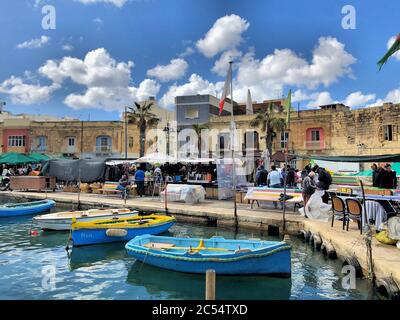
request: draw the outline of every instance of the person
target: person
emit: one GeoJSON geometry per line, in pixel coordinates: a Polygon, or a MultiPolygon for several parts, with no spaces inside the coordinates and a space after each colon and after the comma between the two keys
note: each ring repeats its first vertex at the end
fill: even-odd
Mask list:
{"type": "Polygon", "coordinates": [[[311,167],[308,163],[308,166],[307,164],[301,172],[301,178],[302,180],[306,178],[311,171],[311,167]]]}
{"type": "Polygon", "coordinates": [[[295,172],[291,166],[289,165],[287,165],[287,177],[286,186],[290,188],[295,186],[295,172]]]}
{"type": "Polygon", "coordinates": [[[301,174],[301,172],[297,169],[295,169],[295,187],[299,189],[301,188],[302,184],[302,179],[303,181],[301,174]]]}
{"type": "Polygon", "coordinates": [[[261,165],[258,169],[256,173],[256,185],[259,186],[263,186],[267,185],[267,180],[268,174],[265,169],[263,165],[261,165]]]}
{"type": "MultiPolygon", "coordinates": [[[[267,185],[271,188],[281,188],[283,183],[283,179],[281,174],[277,170],[275,165],[273,165],[271,166],[271,170],[269,173],[267,177],[267,185]]],[[[276,209],[277,207],[277,202],[274,201],[273,204],[276,209]]]]}
{"type": "Polygon", "coordinates": [[[121,191],[121,198],[124,198],[128,196],[128,191],[127,187],[129,184],[129,180],[128,175],[124,174],[123,174],[116,189],[120,191],[121,191]]]}
{"type": "Polygon", "coordinates": [[[142,168],[140,167],[136,170],[135,175],[135,184],[136,182],[138,196],[143,197],[144,195],[144,186],[145,174],[142,168]]]}
{"type": "Polygon", "coordinates": [[[380,183],[379,178],[380,180],[380,173],[382,169],[383,168],[378,168],[377,164],[375,162],[371,167],[372,171],[372,175],[373,187],[379,187],[380,183]]]}
{"type": "Polygon", "coordinates": [[[319,168],[318,171],[318,183],[316,184],[318,188],[325,191],[324,195],[322,196],[322,200],[324,203],[328,203],[329,201],[329,195],[327,191],[332,183],[332,178],[329,172],[327,171],[323,168],[319,168]]]}
{"type": "Polygon", "coordinates": [[[162,184],[163,182],[163,178],[162,171],[160,167],[160,164],[158,163],[155,164],[154,175],[154,181],[155,183],[162,184]]]}
{"type": "Polygon", "coordinates": [[[391,166],[390,164],[386,164],[382,173],[380,181],[380,188],[389,189],[396,189],[397,187],[397,181],[396,172],[392,170],[391,166]]]}
{"type": "Polygon", "coordinates": [[[281,174],[277,170],[275,165],[273,165],[271,166],[271,170],[269,173],[267,177],[267,185],[271,188],[281,188],[282,186],[282,178],[281,174]]]}
{"type": "Polygon", "coordinates": [[[304,204],[304,208],[306,207],[307,203],[311,196],[315,191],[315,190],[317,187],[314,180],[315,173],[314,171],[310,171],[310,173],[304,179],[302,183],[302,193],[304,204]]]}

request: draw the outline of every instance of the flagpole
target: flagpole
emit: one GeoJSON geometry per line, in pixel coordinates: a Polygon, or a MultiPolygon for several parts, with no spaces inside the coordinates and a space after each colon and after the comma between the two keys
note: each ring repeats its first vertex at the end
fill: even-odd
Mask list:
{"type": "Polygon", "coordinates": [[[232,108],[231,113],[231,144],[232,166],[232,185],[234,204],[234,208],[235,228],[237,231],[238,227],[237,206],[236,195],[236,179],[235,174],[236,176],[235,164],[235,160],[234,143],[235,145],[234,136],[234,112],[233,91],[233,86],[232,75],[233,71],[232,66],[233,61],[229,61],[230,66],[229,67],[231,71],[230,73],[231,101],[232,108]]]}
{"type": "MultiPolygon", "coordinates": [[[[291,102],[291,90],[285,102],[285,105],[288,104],[286,107],[287,107],[287,112],[288,112],[287,116],[285,129],[288,131],[288,137],[286,142],[285,155],[285,177],[284,181],[283,212],[282,222],[283,226],[283,232],[287,231],[286,230],[286,221],[285,217],[286,213],[286,203],[287,185],[287,181],[288,173],[287,169],[288,165],[288,154],[289,150],[290,132],[289,133],[290,127],[290,122],[291,102]],[[289,100],[290,97],[290,102],[289,100]]],[[[285,131],[284,134],[285,136],[285,131]]]]}

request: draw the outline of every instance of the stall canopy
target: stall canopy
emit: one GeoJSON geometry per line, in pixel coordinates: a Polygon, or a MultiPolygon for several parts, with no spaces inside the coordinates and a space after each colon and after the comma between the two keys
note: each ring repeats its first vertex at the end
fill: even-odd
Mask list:
{"type": "Polygon", "coordinates": [[[175,163],[178,161],[173,157],[165,154],[159,153],[152,153],[140,158],[135,161],[137,163],[149,163],[153,164],[157,163],[161,164],[168,163],[175,163]]]}
{"type": "Polygon", "coordinates": [[[38,161],[30,157],[20,153],[15,153],[9,152],[11,153],[6,153],[0,156],[0,164],[15,165],[19,165],[31,163],[38,162],[38,161]]]}
{"type": "Polygon", "coordinates": [[[50,160],[45,163],[41,171],[42,175],[56,176],[57,181],[61,181],[72,182],[80,181],[84,183],[89,183],[103,180],[105,171],[105,165],[104,161],[96,160],[88,160],[84,159],[76,160],[64,160],[61,159],[57,160],[50,160]]]}
{"type": "Polygon", "coordinates": [[[400,154],[390,154],[386,155],[379,155],[357,156],[329,156],[307,155],[296,155],[297,158],[319,160],[335,162],[356,162],[360,163],[385,162],[400,162],[400,154]]]}
{"type": "Polygon", "coordinates": [[[38,153],[31,153],[28,155],[29,157],[30,158],[40,162],[41,161],[46,161],[51,159],[51,157],[47,155],[38,153]]]}

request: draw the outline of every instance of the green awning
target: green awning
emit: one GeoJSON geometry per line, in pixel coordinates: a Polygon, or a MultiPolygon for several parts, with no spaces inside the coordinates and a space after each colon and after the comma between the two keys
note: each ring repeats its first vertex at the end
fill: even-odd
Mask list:
{"type": "Polygon", "coordinates": [[[41,161],[46,161],[50,159],[51,159],[51,157],[47,155],[39,153],[32,153],[28,154],[28,157],[35,160],[40,162],[41,161]]]}
{"type": "Polygon", "coordinates": [[[11,153],[6,153],[1,155],[0,158],[0,164],[15,165],[26,164],[31,163],[38,162],[38,161],[25,155],[20,153],[16,153],[10,152],[11,153]]]}
{"type": "Polygon", "coordinates": [[[296,155],[297,158],[318,160],[336,162],[346,162],[361,163],[366,162],[364,163],[381,162],[400,162],[400,154],[389,154],[385,155],[381,155],[361,156],[331,156],[309,155],[296,155]]]}

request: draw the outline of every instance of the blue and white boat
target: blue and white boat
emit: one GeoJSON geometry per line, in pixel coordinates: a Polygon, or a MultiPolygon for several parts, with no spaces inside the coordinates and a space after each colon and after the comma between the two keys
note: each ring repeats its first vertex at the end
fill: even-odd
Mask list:
{"type": "Polygon", "coordinates": [[[72,232],[71,237],[74,247],[79,246],[116,242],[126,242],[139,235],[148,234],[160,234],[167,231],[176,221],[175,217],[151,214],[146,216],[135,216],[127,218],[122,218],[117,216],[111,219],[101,219],[90,221],[86,221],[78,222],[76,218],[72,218],[71,228],[72,232]]]}
{"type": "Polygon", "coordinates": [[[35,201],[24,203],[15,203],[5,204],[0,206],[0,217],[9,217],[26,215],[30,215],[37,214],[48,211],[55,206],[55,201],[51,200],[42,200],[40,201],[35,201]]]}
{"type": "Polygon", "coordinates": [[[290,277],[291,273],[291,247],[284,242],[253,240],[229,240],[219,237],[214,237],[207,240],[190,238],[181,238],[143,235],[135,238],[128,242],[125,247],[129,255],[144,263],[171,270],[189,273],[203,274],[210,269],[215,270],[216,274],[225,275],[267,275],[285,277],[290,277]]]}

